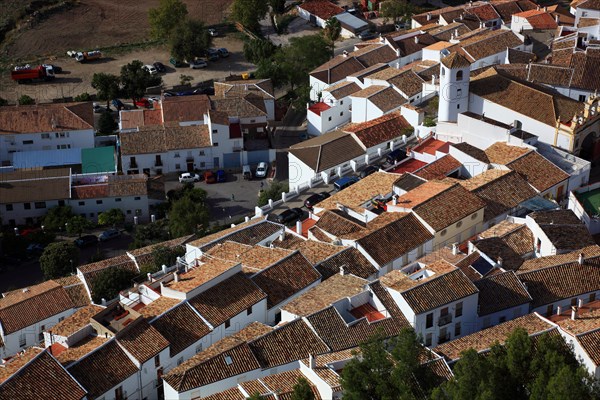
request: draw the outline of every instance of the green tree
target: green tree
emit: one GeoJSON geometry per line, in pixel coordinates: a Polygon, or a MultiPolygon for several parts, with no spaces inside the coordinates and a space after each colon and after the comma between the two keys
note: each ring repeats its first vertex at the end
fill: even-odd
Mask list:
{"type": "Polygon", "coordinates": [[[258,31],[259,27],[259,21],[264,18],[268,10],[268,2],[261,0],[234,0],[231,10],[231,18],[235,21],[241,24],[246,28],[252,31],[258,31]]]}
{"type": "Polygon", "coordinates": [[[295,385],[294,385],[292,394],[291,395],[291,400],[314,400],[315,398],[314,394],[308,382],[304,377],[300,377],[295,385]]]}
{"type": "Polygon", "coordinates": [[[194,77],[189,75],[181,74],[180,77],[180,84],[183,85],[189,85],[194,79],[194,77]]]}
{"type": "Polygon", "coordinates": [[[91,101],[92,99],[91,95],[89,93],[85,92],[74,97],[74,101],[79,102],[84,102],[91,101]]]}
{"type": "Polygon", "coordinates": [[[74,268],[79,264],[79,250],[72,242],[56,242],[48,245],[44,250],[39,260],[42,272],[43,272],[45,279],[52,279],[62,277],[74,272],[74,268]]]}
{"type": "Polygon", "coordinates": [[[118,128],[118,124],[117,124],[113,115],[109,112],[105,112],[100,115],[98,122],[98,133],[101,134],[107,134],[105,135],[112,134],[118,128]]]}
{"type": "Polygon", "coordinates": [[[159,85],[163,80],[159,77],[152,77],[149,72],[143,68],[143,64],[140,60],[135,60],[121,67],[120,79],[122,84],[123,93],[134,102],[142,98],[144,95],[148,87],[159,85]]]}
{"type": "Polygon", "coordinates": [[[335,17],[331,17],[326,21],[326,25],[324,31],[323,29],[323,34],[327,40],[333,43],[340,38],[341,32],[342,27],[340,21],[335,17]]]}
{"type": "Polygon", "coordinates": [[[99,100],[107,101],[106,102],[107,111],[109,108],[109,104],[110,100],[118,98],[120,93],[120,77],[113,74],[107,73],[94,73],[92,80],[91,85],[97,92],[97,96],[99,100]]]}
{"type": "Polygon", "coordinates": [[[285,11],[285,0],[269,0],[269,5],[270,5],[273,12],[277,14],[283,14],[285,11]]]}
{"type": "Polygon", "coordinates": [[[251,396],[246,399],[248,400],[264,400],[264,398],[260,393],[256,392],[255,393],[251,395],[251,396]]]}
{"type": "Polygon", "coordinates": [[[179,24],[184,21],[188,13],[186,4],[179,0],[160,0],[157,8],[150,9],[148,13],[149,22],[151,27],[151,33],[154,38],[161,39],[168,38],[179,24]]]}
{"type": "Polygon", "coordinates": [[[46,230],[53,231],[61,231],[67,228],[66,225],[73,216],[72,210],[70,206],[57,206],[49,209],[47,213],[43,218],[42,224],[46,230]]]}
{"type": "Polygon", "coordinates": [[[210,47],[212,39],[210,35],[202,22],[193,20],[189,20],[178,25],[171,39],[171,55],[178,60],[191,60],[202,55],[210,47]]]}
{"type": "Polygon", "coordinates": [[[257,39],[245,40],[243,47],[244,57],[250,62],[254,64],[258,64],[261,60],[269,60],[275,53],[279,49],[269,40],[259,38],[257,39]]]}
{"type": "Polygon", "coordinates": [[[262,59],[257,64],[257,69],[255,73],[256,78],[263,79],[271,79],[272,83],[275,88],[279,88],[286,84],[287,77],[286,77],[284,72],[280,65],[271,59],[262,59]]]}
{"type": "Polygon", "coordinates": [[[119,292],[132,286],[132,279],[136,277],[137,273],[121,268],[107,268],[98,274],[98,277],[94,278],[92,284],[93,290],[91,294],[94,302],[98,304],[104,299],[108,301],[118,296],[119,292]]]}
{"type": "Polygon", "coordinates": [[[410,18],[415,11],[413,6],[408,1],[402,0],[388,0],[381,3],[381,14],[386,21],[390,19],[396,24],[402,21],[410,18]]]}
{"type": "Polygon", "coordinates": [[[289,188],[287,183],[283,183],[277,180],[273,180],[269,186],[265,189],[260,191],[257,203],[259,207],[263,206],[267,204],[269,199],[273,199],[275,201],[281,198],[283,192],[288,192],[289,188]]]}
{"type": "Polygon", "coordinates": [[[145,274],[150,273],[154,273],[158,271],[162,268],[162,265],[172,266],[176,263],[177,257],[182,257],[185,253],[185,249],[181,247],[175,247],[175,248],[163,246],[161,245],[154,248],[151,254],[151,259],[145,264],[140,267],[141,273],[145,274]]]}
{"type": "Polygon", "coordinates": [[[164,219],[149,224],[136,226],[133,243],[131,244],[131,248],[135,249],[168,240],[169,238],[168,221],[164,219]]]}
{"type": "Polygon", "coordinates": [[[35,100],[31,97],[27,95],[24,94],[19,97],[18,102],[19,105],[31,105],[35,104],[35,100]]]}
{"type": "Polygon", "coordinates": [[[198,202],[193,200],[189,195],[182,198],[173,202],[169,215],[169,227],[172,237],[178,237],[194,233],[208,228],[209,216],[208,208],[204,201],[198,202]]]}
{"type": "Polygon", "coordinates": [[[122,225],[125,219],[125,216],[122,210],[117,208],[112,208],[107,211],[103,212],[98,215],[98,224],[104,226],[111,225],[109,226],[115,227],[119,225],[122,225]]]}
{"type": "Polygon", "coordinates": [[[292,91],[295,86],[308,83],[308,75],[312,70],[321,65],[330,59],[332,54],[332,44],[319,34],[290,38],[290,44],[282,48],[280,52],[276,53],[275,60],[280,66],[288,84],[290,84],[292,91]]]}
{"type": "Polygon", "coordinates": [[[73,215],[68,221],[66,227],[67,233],[71,234],[75,234],[79,236],[85,231],[92,228],[94,224],[86,218],[80,215],[73,215]]]}

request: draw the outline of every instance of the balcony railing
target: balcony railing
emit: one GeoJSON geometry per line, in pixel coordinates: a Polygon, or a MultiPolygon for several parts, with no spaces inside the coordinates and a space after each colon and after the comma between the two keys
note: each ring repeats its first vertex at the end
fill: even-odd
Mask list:
{"type": "Polygon", "coordinates": [[[438,319],[438,326],[443,326],[448,324],[452,322],[452,316],[451,314],[447,314],[442,316],[438,319]]]}
{"type": "Polygon", "coordinates": [[[448,333],[444,335],[439,337],[438,342],[438,344],[441,344],[449,341],[450,339],[450,334],[448,333]]]}
{"type": "Polygon", "coordinates": [[[186,160],[186,162],[194,162],[194,157],[187,157],[186,160]]]}

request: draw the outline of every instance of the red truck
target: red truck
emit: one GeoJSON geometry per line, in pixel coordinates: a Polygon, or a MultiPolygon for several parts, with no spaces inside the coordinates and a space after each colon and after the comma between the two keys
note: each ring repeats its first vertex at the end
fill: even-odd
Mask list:
{"type": "Polygon", "coordinates": [[[19,83],[19,84],[33,82],[34,80],[38,80],[49,81],[54,79],[55,75],[53,67],[49,65],[40,65],[36,67],[18,67],[11,71],[11,78],[19,83]]]}

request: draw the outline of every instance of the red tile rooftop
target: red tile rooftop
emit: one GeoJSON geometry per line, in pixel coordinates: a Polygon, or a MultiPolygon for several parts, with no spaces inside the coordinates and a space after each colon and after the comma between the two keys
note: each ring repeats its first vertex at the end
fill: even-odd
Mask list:
{"type": "Polygon", "coordinates": [[[396,168],[388,172],[390,172],[398,174],[401,174],[407,172],[413,172],[421,168],[426,165],[427,165],[427,163],[414,159],[408,159],[410,160],[404,162],[401,164],[396,168]]]}
{"type": "MultiPolygon", "coordinates": [[[[302,222],[302,232],[300,232],[301,235],[307,238],[308,238],[308,231],[311,227],[315,225],[317,221],[309,218],[308,218],[303,221],[302,222]]],[[[295,232],[300,233],[296,231],[296,226],[294,225],[295,226],[291,229],[295,232]]]]}
{"type": "Polygon", "coordinates": [[[350,312],[355,318],[359,319],[365,317],[367,318],[368,322],[373,322],[387,318],[383,314],[376,309],[375,309],[371,304],[367,303],[351,310],[350,312]]]}
{"type": "Polygon", "coordinates": [[[322,112],[327,110],[332,107],[322,102],[320,102],[314,104],[308,108],[309,110],[318,115],[321,115],[321,111],[322,112]]]}
{"type": "Polygon", "coordinates": [[[449,143],[435,139],[430,137],[411,150],[417,153],[425,153],[433,155],[436,155],[436,150],[447,154],[449,151],[449,143]]]}

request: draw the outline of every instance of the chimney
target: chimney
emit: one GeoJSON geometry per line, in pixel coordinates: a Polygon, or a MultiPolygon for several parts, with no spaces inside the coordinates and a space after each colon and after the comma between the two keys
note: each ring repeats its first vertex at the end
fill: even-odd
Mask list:
{"type": "Polygon", "coordinates": [[[537,5],[536,10],[539,11],[540,9],[540,5],[537,5]]]}
{"type": "Polygon", "coordinates": [[[397,195],[393,195],[392,198],[392,203],[393,205],[397,205],[398,196],[397,195]]]}
{"type": "Polygon", "coordinates": [[[414,37],[414,41],[417,45],[419,42],[419,37],[417,36],[414,37]]]}
{"type": "Polygon", "coordinates": [[[342,54],[343,54],[343,57],[347,57],[349,53],[347,52],[349,51],[344,50],[342,54]]]}
{"type": "Polygon", "coordinates": [[[562,312],[562,308],[561,306],[557,306],[557,311],[556,315],[560,315],[562,312]]]}
{"type": "Polygon", "coordinates": [[[571,309],[571,318],[572,320],[576,320],[577,318],[578,307],[576,306],[572,306],[571,309]]]}
{"type": "Polygon", "coordinates": [[[503,261],[502,257],[498,257],[497,262],[498,266],[501,267],[502,267],[503,261]]]}
{"type": "Polygon", "coordinates": [[[311,369],[315,369],[316,365],[315,356],[314,358],[313,354],[309,354],[309,368],[311,369]]]}
{"type": "Polygon", "coordinates": [[[555,16],[555,21],[558,25],[559,23],[559,16],[557,13],[555,16]]]}
{"type": "Polygon", "coordinates": [[[582,253],[580,253],[578,259],[578,261],[579,265],[583,265],[584,261],[584,254],[582,253]]]}
{"type": "Polygon", "coordinates": [[[296,233],[300,235],[302,235],[302,221],[298,220],[297,222],[296,220],[296,233]]]}
{"type": "Polygon", "coordinates": [[[544,6],[544,12],[547,12],[548,8],[547,10],[547,6],[544,6]]]}
{"type": "Polygon", "coordinates": [[[452,254],[456,256],[458,253],[458,247],[457,243],[453,243],[452,246],[452,254]]]}
{"type": "Polygon", "coordinates": [[[22,291],[24,293],[28,293],[29,291],[29,289],[27,288],[23,288],[22,291]]]}
{"type": "Polygon", "coordinates": [[[250,220],[250,219],[247,215],[245,218],[245,222],[249,222],[250,220]]]}
{"type": "Polygon", "coordinates": [[[579,298],[581,299],[578,299],[577,307],[580,308],[584,307],[583,306],[583,299],[579,298]]]}
{"type": "Polygon", "coordinates": [[[341,267],[340,265],[340,275],[342,276],[346,275],[345,266],[346,265],[342,265],[341,267]]]}
{"type": "Polygon", "coordinates": [[[166,274],[167,272],[167,266],[163,264],[162,266],[162,270],[163,274],[166,274]]]}
{"type": "Polygon", "coordinates": [[[427,21],[430,21],[432,19],[432,15],[429,11],[427,14],[427,21]]]}
{"type": "Polygon", "coordinates": [[[147,277],[148,281],[152,281],[152,277],[151,273],[147,273],[147,277]]]}
{"type": "Polygon", "coordinates": [[[106,300],[107,299],[103,298],[101,300],[101,305],[105,306],[106,304],[106,300]]]}
{"type": "Polygon", "coordinates": [[[285,239],[285,229],[282,229],[281,234],[280,232],[279,239],[280,241],[284,241],[285,239]]]}
{"type": "Polygon", "coordinates": [[[174,282],[179,282],[179,276],[178,272],[174,272],[173,274],[174,282]]]}

